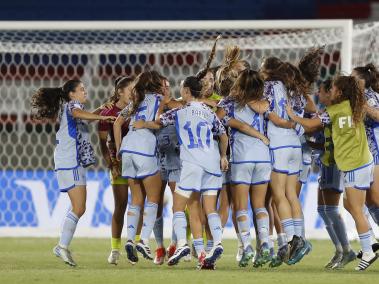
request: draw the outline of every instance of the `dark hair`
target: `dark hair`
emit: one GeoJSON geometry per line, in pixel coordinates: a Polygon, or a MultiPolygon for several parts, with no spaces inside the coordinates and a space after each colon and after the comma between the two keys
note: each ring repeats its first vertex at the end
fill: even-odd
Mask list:
{"type": "Polygon", "coordinates": [[[361,67],[357,67],[353,69],[357,74],[359,78],[364,80],[365,82],[365,88],[372,88],[375,92],[379,93],[379,73],[374,64],[370,63],[365,66],[361,67]]]}
{"type": "Polygon", "coordinates": [[[215,40],[210,54],[207,61],[205,68],[201,69],[196,75],[196,76],[199,80],[203,79],[210,70],[210,66],[215,56],[216,50],[216,46],[217,42],[221,37],[221,35],[219,35],[215,40]]]}
{"type": "Polygon", "coordinates": [[[132,115],[136,113],[139,105],[145,98],[145,94],[150,93],[160,93],[162,88],[162,78],[160,74],[156,71],[146,71],[139,74],[136,79],[134,87],[133,87],[131,99],[132,99],[132,106],[129,112],[129,115],[132,115]]]}
{"type": "Polygon", "coordinates": [[[70,97],[69,96],[70,92],[74,92],[78,85],[82,83],[80,80],[73,79],[75,80],[70,80],[64,83],[63,87],[53,88],[42,88],[38,89],[36,93],[34,93],[31,99],[31,115],[32,119],[42,120],[43,119],[56,119],[62,103],[70,101],[70,97]]]}
{"type": "Polygon", "coordinates": [[[242,71],[236,80],[232,88],[231,96],[232,96],[234,100],[240,107],[244,107],[248,102],[261,99],[263,96],[264,86],[264,82],[258,72],[250,69],[245,69],[247,70],[242,71]]]}
{"type": "Polygon", "coordinates": [[[283,63],[279,58],[275,57],[268,57],[263,60],[262,65],[260,71],[262,75],[265,80],[272,80],[271,77],[273,74],[283,63]]]}
{"type": "Polygon", "coordinates": [[[195,98],[200,98],[201,96],[202,85],[200,81],[197,77],[193,76],[189,76],[188,78],[187,76],[183,82],[183,87],[185,87],[189,88],[190,91],[192,96],[195,98]]]}
{"type": "Polygon", "coordinates": [[[350,104],[353,114],[353,122],[357,123],[362,121],[364,116],[363,107],[365,103],[364,90],[364,85],[362,81],[352,76],[338,76],[333,80],[333,84],[337,89],[341,91],[341,95],[332,103],[339,103],[345,100],[349,100],[350,104]]]}
{"type": "Polygon", "coordinates": [[[329,92],[331,90],[332,86],[332,82],[333,82],[331,78],[326,79],[325,81],[321,82],[320,88],[321,87],[323,87],[326,92],[329,92]]]}
{"type": "Polygon", "coordinates": [[[298,66],[301,73],[304,79],[307,81],[309,85],[313,84],[317,79],[319,75],[320,68],[321,62],[321,55],[322,55],[324,51],[324,47],[320,47],[318,48],[314,48],[308,51],[301,59],[298,66]]]}
{"type": "Polygon", "coordinates": [[[129,84],[133,82],[134,80],[134,78],[133,77],[125,76],[120,76],[116,78],[115,83],[115,88],[113,92],[113,95],[109,98],[109,102],[114,103],[115,103],[119,100],[120,96],[119,95],[119,91],[129,86],[129,84]]]}

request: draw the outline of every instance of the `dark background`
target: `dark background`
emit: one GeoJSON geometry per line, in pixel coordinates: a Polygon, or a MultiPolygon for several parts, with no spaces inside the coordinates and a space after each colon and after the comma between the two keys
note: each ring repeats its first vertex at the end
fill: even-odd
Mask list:
{"type": "Polygon", "coordinates": [[[261,19],[313,19],[334,18],[377,19],[379,12],[379,0],[374,1],[352,0],[264,0],[204,0],[200,1],[164,0],[157,1],[151,0],[140,0],[136,1],[124,0],[66,0],[62,1],[46,0],[16,0],[8,1],[0,0],[0,20],[198,20],[202,19],[206,20],[261,19]]]}

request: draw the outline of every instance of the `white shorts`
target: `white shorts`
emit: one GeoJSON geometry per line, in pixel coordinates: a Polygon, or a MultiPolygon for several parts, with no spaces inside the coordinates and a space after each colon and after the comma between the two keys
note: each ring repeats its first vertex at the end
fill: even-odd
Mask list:
{"type": "Polygon", "coordinates": [[[301,166],[299,180],[300,183],[305,184],[307,183],[309,175],[311,168],[311,164],[304,162],[303,162],[301,166]]]}
{"type": "Polygon", "coordinates": [[[271,164],[268,162],[264,162],[260,163],[235,163],[231,164],[231,184],[241,184],[254,185],[267,183],[270,181],[271,169],[271,164]]]}
{"type": "Polygon", "coordinates": [[[87,171],[84,167],[79,166],[78,167],[74,169],[64,170],[57,170],[56,173],[59,189],[62,192],[66,192],[75,187],[76,186],[85,186],[86,184],[86,175],[87,171]]]}
{"type": "Polygon", "coordinates": [[[301,148],[289,147],[284,147],[282,148],[270,149],[271,157],[272,171],[289,175],[297,175],[300,173],[300,169],[302,164],[302,152],[301,148]]]}
{"type": "Polygon", "coordinates": [[[374,164],[375,163],[371,162],[370,163],[351,171],[344,171],[342,172],[344,177],[344,186],[345,188],[349,187],[354,188],[361,190],[366,190],[370,188],[371,184],[373,181],[374,168],[374,164]]]}
{"type": "Polygon", "coordinates": [[[138,154],[124,152],[122,155],[122,178],[142,179],[149,176],[155,175],[159,170],[158,165],[158,161],[157,157],[153,156],[154,157],[140,155],[138,154]]]}
{"type": "Polygon", "coordinates": [[[181,170],[179,169],[173,170],[169,170],[161,169],[161,178],[163,181],[174,182],[179,182],[180,180],[180,174],[181,170]]]}
{"type": "Polygon", "coordinates": [[[200,166],[184,161],[183,160],[179,184],[177,186],[175,192],[185,197],[189,198],[193,192],[200,192],[204,195],[217,195],[218,191],[222,189],[222,175],[215,175],[207,172],[200,166]]]}
{"type": "Polygon", "coordinates": [[[337,168],[336,164],[332,165],[328,167],[321,163],[321,175],[319,179],[319,189],[322,190],[328,189],[333,190],[341,194],[344,190],[344,180],[342,172],[337,168]]]}

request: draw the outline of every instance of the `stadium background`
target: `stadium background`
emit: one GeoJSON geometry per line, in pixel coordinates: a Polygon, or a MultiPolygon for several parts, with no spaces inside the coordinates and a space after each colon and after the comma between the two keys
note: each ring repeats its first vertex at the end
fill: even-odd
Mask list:
{"type": "MultiPolygon", "coordinates": [[[[121,54],[100,55],[97,59],[95,77],[90,55],[73,53],[47,54],[33,52],[25,54],[19,46],[17,50],[0,48],[0,236],[56,236],[59,232],[59,226],[68,205],[68,196],[59,194],[52,169],[55,125],[47,123],[35,123],[30,120],[29,111],[29,99],[33,91],[46,84],[59,85],[64,80],[73,76],[83,78],[87,84],[90,96],[91,106],[97,106],[107,98],[111,91],[114,78],[119,75],[139,73],[146,65],[165,65],[169,70],[174,70],[174,65],[181,62],[190,66],[190,71],[197,70],[205,60],[194,53],[188,53],[169,55],[163,58],[141,53],[125,56],[121,54]]],[[[379,19],[379,1],[296,1],[262,0],[254,1],[240,0],[172,1],[168,0],[131,2],[118,0],[102,1],[78,1],[53,2],[45,0],[34,3],[24,0],[0,3],[0,20],[62,20],[66,21],[85,20],[177,20],[298,19],[354,18],[357,23],[379,19]]],[[[100,162],[93,171],[89,172],[87,211],[80,223],[77,234],[83,236],[100,237],[109,236],[113,198],[107,174],[101,161],[95,132],[96,126],[92,124],[92,142],[96,149],[100,162]]],[[[317,183],[317,175],[312,173],[309,184],[303,189],[302,196],[307,232],[314,237],[322,237],[326,235],[316,209],[317,183]]],[[[0,42],[7,40],[22,41],[29,36],[41,41],[48,42],[51,37],[50,33],[11,34],[0,31],[0,42]]],[[[326,63],[329,67],[322,75],[338,73],[340,53],[330,53],[326,63]]],[[[170,194],[167,194],[167,206],[164,211],[166,235],[171,229],[170,194]]],[[[352,219],[345,213],[349,228],[352,228],[352,219]]],[[[74,34],[73,41],[80,41],[80,36],[74,34]]],[[[231,228],[231,221],[226,227],[231,228]]],[[[70,34],[65,38],[71,40],[70,34]]],[[[352,229],[349,236],[354,234],[352,229]]]]}

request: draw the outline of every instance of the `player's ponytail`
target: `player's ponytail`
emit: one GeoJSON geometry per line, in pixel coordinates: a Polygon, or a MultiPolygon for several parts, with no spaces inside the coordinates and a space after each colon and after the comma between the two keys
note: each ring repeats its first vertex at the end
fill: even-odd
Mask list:
{"type": "Polygon", "coordinates": [[[68,80],[62,87],[52,88],[42,88],[38,89],[36,93],[34,93],[31,99],[31,115],[32,119],[40,120],[45,119],[56,119],[62,103],[70,100],[69,96],[70,92],[74,92],[76,88],[81,82],[80,80],[68,80]]]}
{"type": "Polygon", "coordinates": [[[211,64],[214,59],[216,52],[216,48],[217,42],[221,37],[221,35],[219,35],[215,40],[210,54],[207,61],[205,68],[201,69],[196,75],[196,76],[198,79],[199,80],[203,79],[210,70],[210,68],[211,64]]]}
{"type": "Polygon", "coordinates": [[[263,98],[264,82],[261,77],[259,73],[253,70],[249,69],[244,69],[238,77],[233,86],[231,90],[231,96],[238,105],[240,107],[244,107],[249,101],[259,100],[263,98]]]}
{"type": "Polygon", "coordinates": [[[337,97],[332,103],[339,103],[345,100],[349,100],[350,104],[353,114],[353,119],[354,123],[358,123],[363,120],[364,114],[363,107],[365,103],[364,90],[364,86],[363,81],[352,76],[339,76],[333,80],[333,85],[341,92],[341,96],[337,97]]]}
{"type": "Polygon", "coordinates": [[[359,78],[364,80],[365,82],[365,88],[372,88],[375,92],[379,93],[379,73],[377,69],[374,64],[370,63],[365,66],[357,67],[352,70],[357,74],[359,78]]]}

